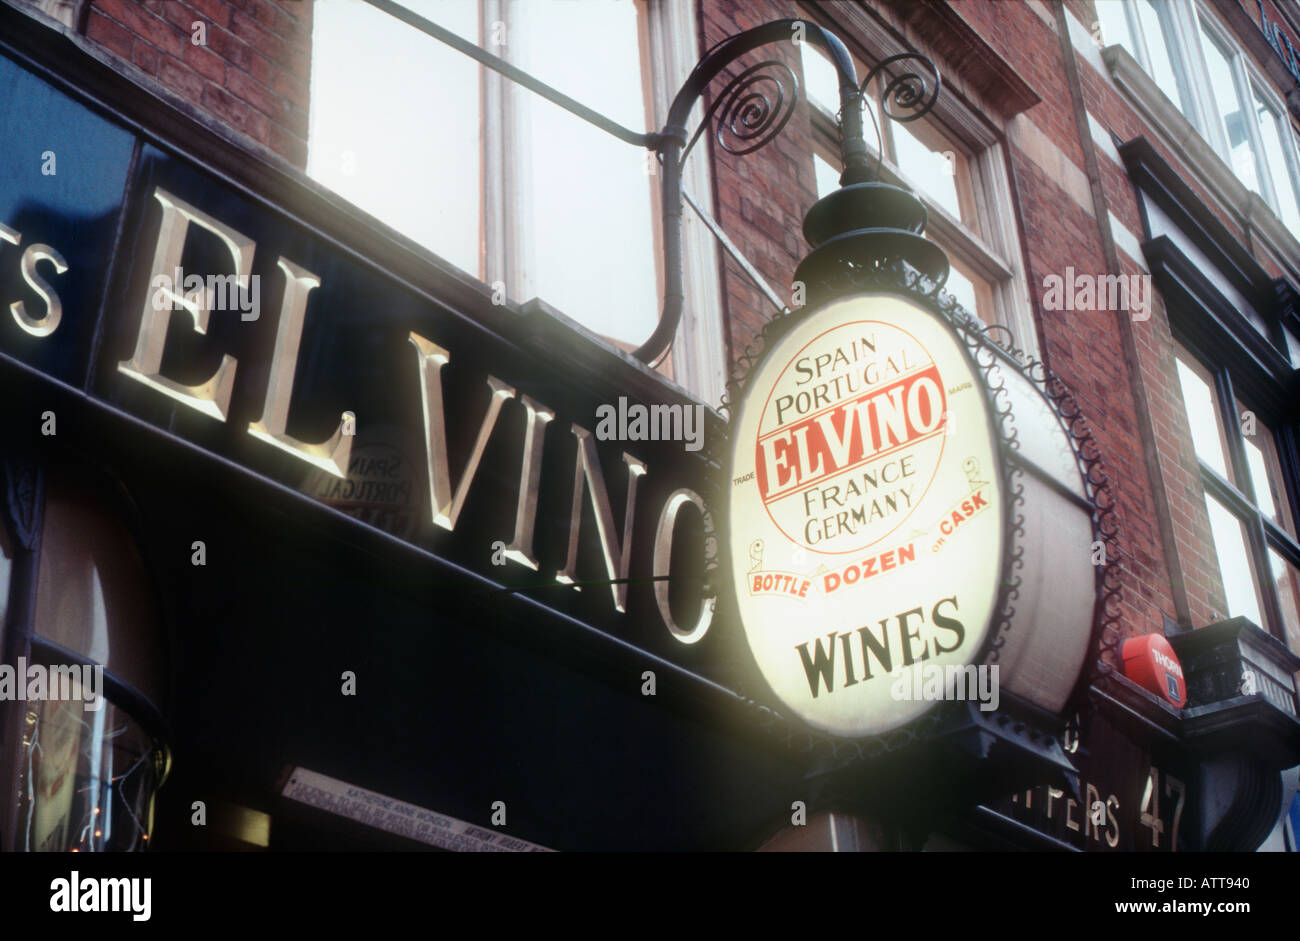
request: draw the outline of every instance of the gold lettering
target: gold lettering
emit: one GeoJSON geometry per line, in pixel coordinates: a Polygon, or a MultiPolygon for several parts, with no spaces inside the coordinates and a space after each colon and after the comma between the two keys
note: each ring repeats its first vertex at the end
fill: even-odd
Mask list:
{"type": "Polygon", "coordinates": [[[539,568],[538,560],[532,555],[542,454],[546,428],[549,422],[554,419],[555,413],[524,394],[520,400],[527,412],[527,421],[525,433],[515,527],[512,541],[504,550],[504,556],[535,570],[539,568]]]}
{"type": "Polygon", "coordinates": [[[1054,801],[1064,796],[1064,791],[1049,785],[1047,788],[1047,816],[1050,821],[1052,818],[1054,801]]]}
{"type": "Polygon", "coordinates": [[[1106,805],[1107,813],[1107,832],[1105,837],[1107,845],[1113,848],[1117,846],[1119,841],[1119,827],[1115,812],[1120,808],[1118,798],[1112,793],[1107,799],[1106,805]]]}
{"type": "Polygon", "coordinates": [[[425,432],[426,455],[430,491],[432,522],[448,530],[453,530],[503,404],[515,395],[514,389],[492,376],[487,380],[492,393],[477,439],[454,493],[449,466],[441,376],[442,367],[449,361],[450,355],[445,349],[412,332],[408,338],[417,351],[425,432]]]}
{"type": "Polygon", "coordinates": [[[638,478],[649,470],[645,464],[627,453],[622,454],[629,474],[622,545],[618,541],[606,488],[600,472],[599,460],[591,432],[574,424],[571,429],[577,441],[577,456],[575,462],[575,480],[571,508],[569,548],[565,567],[555,575],[557,582],[578,587],[575,582],[578,546],[582,517],[584,482],[589,487],[605,564],[610,580],[615,609],[621,613],[625,611],[627,588],[626,580],[630,564],[635,501],[638,478]]]}
{"type": "MultiPolygon", "coordinates": [[[[203,291],[190,296],[180,295],[181,284],[146,291],[135,350],[131,358],[118,364],[118,371],[203,413],[223,421],[227,418],[237,363],[233,357],[224,354],[216,372],[203,384],[188,386],[162,376],[161,367],[171,315],[170,306],[154,305],[154,295],[159,292],[170,301],[177,301],[192,316],[197,333],[207,334],[210,313],[203,291]]],[[[155,188],[153,195],[162,206],[162,216],[150,271],[150,286],[159,276],[169,285],[175,271],[179,270],[189,225],[193,223],[218,236],[228,249],[235,264],[237,278],[245,284],[251,268],[255,242],[160,188],[155,188]]]]}
{"type": "Polygon", "coordinates": [[[1101,839],[1101,826],[1094,818],[1094,810],[1100,802],[1099,790],[1089,782],[1086,787],[1085,838],[1101,839]]]}
{"type": "Polygon", "coordinates": [[[49,245],[39,243],[28,246],[21,257],[20,268],[23,279],[42,299],[46,307],[46,314],[40,318],[34,318],[27,314],[22,300],[13,302],[10,306],[14,319],[23,330],[36,337],[48,336],[57,328],[61,320],[62,306],[59,297],[50,286],[36,271],[36,263],[43,260],[53,263],[55,273],[61,275],[68,269],[67,263],[57,251],[49,245]]]}
{"type": "MultiPolygon", "coordinates": [[[[694,504],[703,515],[706,511],[702,498],[691,489],[681,488],[670,495],[661,512],[655,537],[653,555],[653,574],[659,580],[669,574],[672,551],[672,541],[678,512],[685,504],[694,504]]],[[[710,625],[715,608],[716,598],[706,598],[702,600],[699,617],[694,627],[689,630],[681,629],[672,615],[669,597],[670,581],[656,580],[654,584],[654,592],[659,611],[664,622],[673,636],[683,644],[691,645],[702,639],[710,625]]]]}
{"type": "Polygon", "coordinates": [[[347,479],[353,436],[345,433],[345,425],[351,416],[345,411],[331,437],[324,443],[310,445],[287,434],[288,415],[309,292],[321,284],[317,276],[282,257],[276,261],[286,278],[264,403],[261,417],[249,425],[248,433],[340,478],[347,479]]]}

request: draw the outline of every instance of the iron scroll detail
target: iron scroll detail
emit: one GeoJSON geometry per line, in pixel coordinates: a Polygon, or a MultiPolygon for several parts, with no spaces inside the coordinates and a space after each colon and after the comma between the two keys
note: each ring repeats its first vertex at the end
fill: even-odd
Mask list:
{"type": "Polygon", "coordinates": [[[747,68],[728,83],[715,99],[678,160],[678,172],[682,169],[691,150],[711,123],[715,125],[714,139],[726,152],[739,156],[761,149],[782,131],[793,115],[798,98],[798,80],[786,64],[778,60],[769,59],[747,68]],[[789,82],[790,90],[787,94],[785,82],[789,82]]]}
{"type": "MultiPolygon", "coordinates": [[[[880,79],[879,97],[885,117],[899,123],[909,123],[920,119],[929,113],[937,103],[941,90],[941,75],[931,60],[918,53],[907,52],[888,57],[879,62],[863,80],[860,88],[861,102],[865,105],[872,80],[880,79]],[[904,68],[895,75],[895,68],[906,62],[915,64],[914,68],[904,68]]],[[[870,115],[877,138],[875,179],[879,179],[883,167],[884,151],[883,133],[872,108],[863,108],[870,115]]]]}
{"type": "Polygon", "coordinates": [[[682,174],[683,161],[710,122],[718,120],[717,141],[732,154],[750,154],[770,142],[787,125],[799,96],[795,75],[782,61],[771,59],[748,68],[729,80],[694,133],[687,132],[690,112],[713,81],[733,63],[755,49],[780,42],[807,41],[825,50],[838,73],[840,98],[840,144],[844,184],[870,181],[879,168],[873,168],[863,135],[861,91],[850,53],[838,38],[815,23],[790,17],[760,25],[719,42],[699,61],[673,100],[663,129],[652,143],[662,165],[661,185],[664,273],[664,296],[660,319],[653,333],[632,355],[643,362],[655,363],[668,353],[680,322],[683,304],[681,220],[683,215],[682,174]],[[789,95],[778,76],[784,76],[792,87],[789,95]]]}

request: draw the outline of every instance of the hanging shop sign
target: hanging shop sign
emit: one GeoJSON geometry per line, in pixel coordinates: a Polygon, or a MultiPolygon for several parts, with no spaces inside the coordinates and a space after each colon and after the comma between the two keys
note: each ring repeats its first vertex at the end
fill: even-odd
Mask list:
{"type": "Polygon", "coordinates": [[[1004,503],[989,407],[976,368],[957,337],[935,316],[904,297],[872,294],[833,302],[780,338],[753,377],[733,431],[729,537],[737,571],[739,613],[759,667],[777,695],[817,728],[846,735],[877,734],[917,716],[928,703],[891,693],[900,672],[962,667],[975,659],[992,624],[1000,572],[1004,503]]]}
{"type": "Polygon", "coordinates": [[[1042,390],[1010,359],[996,354],[971,331],[964,335],[924,298],[892,293],[862,293],[832,301],[805,316],[772,343],[745,380],[732,433],[727,522],[731,572],[740,620],[758,668],[780,702],[810,726],[835,735],[859,737],[885,734],[923,715],[943,699],[978,699],[984,711],[996,710],[1003,689],[1050,710],[1060,709],[1072,689],[1093,633],[1098,572],[1088,557],[1094,541],[1092,500],[1068,432],[1042,390]]]}

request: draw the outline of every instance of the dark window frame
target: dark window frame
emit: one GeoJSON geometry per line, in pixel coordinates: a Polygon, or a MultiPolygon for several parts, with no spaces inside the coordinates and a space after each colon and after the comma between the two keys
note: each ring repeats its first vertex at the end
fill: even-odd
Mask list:
{"type": "Polygon", "coordinates": [[[1260,509],[1254,480],[1246,454],[1246,438],[1237,409],[1239,403],[1255,414],[1257,425],[1272,434],[1289,506],[1278,508],[1280,513],[1287,513],[1292,527],[1300,527],[1300,514],[1297,510],[1296,493],[1300,486],[1300,461],[1296,460],[1296,416],[1271,410],[1259,411],[1249,395],[1239,393],[1232,374],[1241,370],[1240,357],[1214,355],[1180,328],[1175,304],[1170,317],[1171,332],[1176,343],[1210,374],[1220,432],[1226,445],[1232,473],[1238,483],[1228,480],[1197,456],[1198,469],[1206,497],[1215,499],[1243,525],[1265,624],[1258,625],[1285,644],[1287,635],[1277,587],[1272,579],[1268,550],[1273,549],[1290,564],[1300,569],[1300,543],[1260,509]]]}
{"type": "Polygon", "coordinates": [[[1296,290],[1288,281],[1272,277],[1145,137],[1118,144],[1119,153],[1138,192],[1144,239],[1142,250],[1166,309],[1172,339],[1209,372],[1230,463],[1238,486],[1197,460],[1205,498],[1213,497],[1243,523],[1261,603],[1262,628],[1286,645],[1286,637],[1276,585],[1272,583],[1267,550],[1273,547],[1288,563],[1300,567],[1300,399],[1300,370],[1290,362],[1282,327],[1297,323],[1296,290]],[[1268,519],[1258,507],[1237,408],[1238,401],[1272,432],[1295,537],[1268,519]],[[1263,320],[1262,330],[1234,306],[1205,271],[1204,261],[1193,260],[1169,235],[1154,236],[1147,203],[1155,204],[1263,320]]]}

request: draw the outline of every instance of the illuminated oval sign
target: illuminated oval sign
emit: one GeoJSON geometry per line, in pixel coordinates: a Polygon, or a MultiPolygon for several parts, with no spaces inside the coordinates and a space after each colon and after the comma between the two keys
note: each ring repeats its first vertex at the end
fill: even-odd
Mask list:
{"type": "Polygon", "coordinates": [[[775,343],[749,378],[732,434],[729,506],[731,566],[743,629],[763,676],[787,708],[818,729],[845,736],[880,735],[918,716],[934,705],[918,692],[935,671],[971,663],[981,651],[995,612],[1004,548],[1003,497],[991,415],[983,383],[960,340],[938,316],[908,298],[887,294],[863,294],[835,301],[808,315],[775,343]]]}

